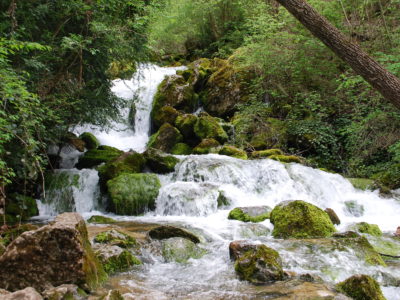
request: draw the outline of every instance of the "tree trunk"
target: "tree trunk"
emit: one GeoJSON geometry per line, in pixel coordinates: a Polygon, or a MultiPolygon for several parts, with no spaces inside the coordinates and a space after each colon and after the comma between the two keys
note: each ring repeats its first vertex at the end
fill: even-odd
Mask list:
{"type": "Polygon", "coordinates": [[[276,0],[283,6],[294,16],[315,36],[319,39],[337,55],[348,64],[349,64],[354,71],[361,76],[374,88],[395,106],[400,109],[400,79],[385,69],[377,62],[366,53],[356,44],[352,42],[342,34],[339,30],[329,23],[329,21],[322,16],[304,0],[276,0]]]}

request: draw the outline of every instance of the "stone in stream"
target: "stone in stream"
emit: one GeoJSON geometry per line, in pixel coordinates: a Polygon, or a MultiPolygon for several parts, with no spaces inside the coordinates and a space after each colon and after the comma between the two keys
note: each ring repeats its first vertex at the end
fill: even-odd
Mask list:
{"type": "Polygon", "coordinates": [[[244,222],[255,222],[253,223],[261,222],[269,218],[270,216],[271,208],[267,206],[256,206],[252,207],[239,207],[235,208],[229,212],[228,219],[238,220],[244,222]]]}
{"type": "Polygon", "coordinates": [[[41,292],[45,299],[56,300],[69,300],[67,299],[76,300],[82,300],[87,299],[87,295],[85,291],[81,289],[76,285],[72,284],[64,284],[57,287],[53,287],[45,290],[45,291],[41,292]]]}
{"type": "Polygon", "coordinates": [[[177,237],[162,240],[162,254],[164,258],[167,262],[171,262],[186,263],[190,258],[196,259],[200,258],[206,254],[206,250],[202,249],[193,242],[185,238],[177,237]]]}
{"type": "Polygon", "coordinates": [[[117,272],[121,272],[126,271],[133,267],[135,265],[140,265],[141,261],[137,258],[129,251],[117,246],[111,245],[100,245],[95,248],[96,252],[95,251],[96,255],[99,259],[102,264],[105,271],[109,274],[113,274],[117,272]]]}
{"type": "Polygon", "coordinates": [[[6,251],[0,258],[1,271],[0,274],[0,287],[11,291],[15,291],[29,286],[41,291],[52,286],[57,286],[66,283],[73,283],[85,289],[93,289],[105,280],[107,276],[91,248],[84,219],[78,213],[65,213],[56,217],[55,221],[51,224],[42,227],[36,230],[24,232],[7,247],[6,251]]]}
{"type": "Polygon", "coordinates": [[[341,223],[340,219],[339,218],[334,210],[330,208],[326,208],[325,211],[327,213],[333,224],[338,225],[342,224],[341,223]]]}
{"type": "Polygon", "coordinates": [[[367,275],[354,275],[344,281],[337,284],[336,288],[348,296],[355,300],[386,300],[377,281],[371,277],[367,275]]]}
{"type": "Polygon", "coordinates": [[[149,235],[152,239],[156,239],[160,240],[167,239],[175,237],[179,237],[187,239],[193,242],[194,243],[200,243],[200,239],[195,235],[188,231],[183,229],[171,226],[165,225],[166,226],[161,226],[154,228],[153,229],[149,231],[149,235]]]}
{"type": "Polygon", "coordinates": [[[153,172],[159,173],[162,174],[173,172],[176,164],[179,162],[179,159],[171,155],[169,155],[157,149],[152,148],[148,148],[144,154],[147,160],[147,164],[153,172]]]}
{"type": "Polygon", "coordinates": [[[147,146],[149,148],[153,148],[158,149],[164,152],[170,153],[174,146],[178,143],[183,142],[183,137],[177,128],[168,123],[164,123],[157,132],[152,135],[149,139],[147,146]]]}
{"type": "Polygon", "coordinates": [[[194,126],[194,131],[197,137],[202,140],[205,139],[214,139],[221,143],[225,143],[228,139],[228,135],[220,124],[217,118],[215,118],[207,114],[204,114],[199,117],[194,126]]]}
{"type": "Polygon", "coordinates": [[[249,241],[245,240],[237,240],[239,241],[234,241],[229,244],[229,249],[230,259],[234,261],[235,261],[242,255],[247,251],[256,249],[256,245],[255,244],[251,244],[249,241]]]}
{"type": "Polygon", "coordinates": [[[254,284],[260,284],[282,280],[285,278],[285,274],[282,268],[282,262],[278,252],[264,245],[247,245],[244,243],[240,243],[237,248],[230,250],[233,258],[237,257],[235,264],[235,270],[241,279],[246,280],[254,284]]]}
{"type": "Polygon", "coordinates": [[[124,248],[128,248],[136,246],[137,244],[136,240],[132,237],[122,232],[113,229],[108,231],[102,232],[96,235],[94,239],[94,242],[98,243],[111,245],[118,246],[124,248]]]}
{"type": "Polygon", "coordinates": [[[0,299],[3,300],[43,300],[43,298],[35,289],[31,287],[27,287],[27,288],[13,292],[14,293],[4,292],[0,292],[0,299]]]}
{"type": "Polygon", "coordinates": [[[271,224],[274,224],[273,236],[276,238],[318,238],[331,236],[336,230],[327,213],[321,209],[314,205],[300,200],[296,200],[292,201],[284,201],[277,205],[272,211],[270,217],[271,224]]]}
{"type": "Polygon", "coordinates": [[[400,237],[400,226],[398,227],[397,228],[397,229],[394,235],[394,236],[399,237],[400,237]]]}

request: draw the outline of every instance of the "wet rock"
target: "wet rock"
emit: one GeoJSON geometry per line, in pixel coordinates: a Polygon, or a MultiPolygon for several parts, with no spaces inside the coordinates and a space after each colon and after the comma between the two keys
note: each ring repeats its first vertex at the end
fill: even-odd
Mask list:
{"type": "Polygon", "coordinates": [[[394,234],[394,236],[399,237],[400,237],[400,226],[399,226],[394,234]]]}
{"type": "Polygon", "coordinates": [[[235,270],[241,279],[246,280],[252,283],[257,284],[261,284],[281,280],[284,278],[284,272],[283,272],[281,259],[278,252],[264,245],[255,245],[255,248],[252,248],[240,255],[237,259],[235,263],[235,270]]]}
{"type": "Polygon", "coordinates": [[[28,287],[22,290],[16,291],[14,293],[10,293],[4,294],[1,296],[0,296],[2,300],[43,300],[43,298],[35,289],[31,287],[28,287]]]}
{"type": "Polygon", "coordinates": [[[133,151],[124,153],[120,156],[114,160],[110,161],[103,165],[98,168],[99,175],[101,184],[105,184],[109,180],[119,176],[120,175],[126,173],[140,173],[143,169],[145,165],[146,161],[145,157],[141,154],[133,151]]]}
{"type": "Polygon", "coordinates": [[[257,206],[253,207],[239,207],[235,208],[229,212],[228,219],[238,220],[244,222],[255,222],[253,223],[261,222],[269,218],[271,212],[271,208],[267,206],[257,206]]]}
{"type": "Polygon", "coordinates": [[[270,217],[271,224],[274,224],[273,236],[276,238],[300,238],[323,237],[330,237],[336,230],[329,217],[328,214],[316,206],[301,200],[296,200],[294,201],[284,201],[277,205],[272,211],[270,217]]]}
{"type": "Polygon", "coordinates": [[[57,287],[50,288],[45,290],[42,294],[43,295],[45,299],[56,300],[83,300],[87,298],[87,296],[86,292],[81,289],[76,285],[70,284],[64,284],[57,287]]]}
{"type": "Polygon", "coordinates": [[[90,289],[94,288],[106,278],[106,274],[95,256],[88,240],[88,236],[86,226],[82,217],[76,213],[65,213],[58,216],[52,224],[44,226],[36,230],[24,232],[7,247],[6,251],[0,258],[0,264],[2,267],[0,274],[0,287],[8,290],[13,291],[30,286],[41,291],[51,286],[57,286],[66,283],[73,283],[85,288],[90,289]]]}
{"type": "Polygon", "coordinates": [[[109,224],[116,223],[117,221],[111,218],[103,216],[97,215],[93,215],[95,216],[91,216],[87,221],[88,223],[103,224],[109,224]]]}
{"type": "Polygon", "coordinates": [[[174,261],[180,263],[185,263],[192,258],[197,259],[202,257],[206,252],[205,250],[201,248],[191,241],[185,238],[177,237],[172,238],[168,239],[162,241],[162,254],[164,258],[167,262],[172,262],[174,261]]]}
{"type": "Polygon", "coordinates": [[[91,168],[96,166],[102,163],[106,163],[113,160],[118,158],[122,153],[123,155],[123,151],[120,150],[113,147],[103,145],[96,148],[98,149],[93,149],[86,152],[85,153],[84,155],[80,157],[76,166],[76,168],[80,169],[87,168],[91,168]]]}
{"type": "Polygon", "coordinates": [[[84,152],[85,150],[85,142],[81,139],[77,137],[74,133],[70,132],[64,137],[63,141],[68,144],[72,146],[77,150],[81,152],[84,152]]]}
{"type": "Polygon", "coordinates": [[[180,114],[174,107],[167,105],[168,106],[164,106],[154,114],[153,118],[153,122],[155,129],[157,129],[161,127],[164,123],[174,124],[176,119],[180,114]]]}
{"type": "Polygon", "coordinates": [[[367,275],[355,275],[336,285],[337,289],[345,294],[355,300],[386,300],[382,293],[381,289],[378,283],[371,277],[367,275]]]}
{"type": "Polygon", "coordinates": [[[357,203],[357,201],[351,200],[344,202],[345,206],[345,212],[348,216],[361,217],[364,213],[364,206],[360,204],[357,203]]]}
{"type": "Polygon", "coordinates": [[[147,164],[153,172],[159,173],[162,174],[173,172],[176,164],[179,162],[179,159],[171,155],[169,155],[159,150],[152,148],[148,148],[144,154],[147,160],[147,164]]]}
{"type": "Polygon", "coordinates": [[[382,236],[382,232],[379,227],[379,226],[375,224],[371,224],[364,222],[359,222],[349,227],[352,229],[360,233],[368,234],[374,236],[382,236]]]}
{"type": "Polygon", "coordinates": [[[387,255],[392,256],[399,256],[400,252],[400,242],[394,237],[395,238],[384,236],[370,236],[372,235],[368,236],[368,240],[377,252],[387,255]]]}
{"type": "Polygon", "coordinates": [[[225,145],[219,150],[219,154],[222,155],[224,155],[246,160],[247,158],[247,153],[243,150],[240,149],[233,146],[229,146],[225,145]]]}
{"type": "Polygon", "coordinates": [[[195,235],[188,231],[183,229],[171,226],[165,225],[166,226],[161,226],[154,228],[153,229],[149,231],[149,235],[152,239],[156,239],[160,240],[167,239],[175,237],[179,237],[187,239],[193,242],[194,243],[199,243],[200,239],[195,235]]]}
{"type": "Polygon", "coordinates": [[[175,155],[189,155],[191,154],[193,149],[187,144],[185,143],[178,143],[171,149],[171,153],[175,155]]]}
{"type": "Polygon", "coordinates": [[[109,274],[113,274],[117,272],[121,272],[126,271],[133,267],[135,265],[140,265],[141,261],[137,258],[129,251],[117,246],[111,245],[103,245],[96,248],[96,255],[99,259],[102,264],[105,271],[109,274]]]}
{"type": "Polygon", "coordinates": [[[155,200],[157,197],[161,184],[156,174],[123,174],[107,182],[108,191],[111,201],[111,211],[123,215],[138,215],[155,208],[155,200]]]}
{"type": "Polygon", "coordinates": [[[234,241],[229,244],[229,251],[230,259],[234,261],[235,261],[246,252],[250,250],[254,250],[256,249],[256,245],[255,244],[251,244],[249,241],[245,240],[237,240],[239,241],[234,241]]]}
{"type": "Polygon", "coordinates": [[[95,149],[100,146],[100,144],[96,137],[91,133],[87,132],[84,132],[78,137],[85,142],[85,148],[89,150],[95,149]]]}
{"type": "Polygon", "coordinates": [[[207,154],[213,152],[213,149],[220,146],[220,143],[214,139],[203,139],[193,150],[193,154],[207,154]]]}
{"type": "Polygon", "coordinates": [[[164,152],[170,153],[170,152],[175,145],[183,141],[183,137],[179,130],[168,123],[164,123],[156,133],[151,136],[147,145],[148,148],[153,148],[158,149],[164,152]]]}
{"type": "Polygon", "coordinates": [[[208,115],[204,115],[199,117],[194,126],[194,131],[196,135],[199,139],[214,139],[221,143],[225,143],[228,139],[228,137],[226,133],[220,124],[219,125],[218,119],[208,115]]]}
{"type": "Polygon", "coordinates": [[[94,242],[99,243],[113,245],[118,246],[124,248],[129,248],[137,245],[137,244],[136,240],[132,237],[126,234],[116,230],[113,229],[108,231],[102,232],[96,235],[94,239],[94,242]]]}
{"type": "Polygon", "coordinates": [[[182,134],[184,136],[185,140],[193,141],[197,141],[198,143],[198,139],[195,136],[194,127],[198,119],[198,117],[192,114],[184,114],[179,116],[178,116],[175,121],[175,125],[179,130],[182,134]]]}
{"type": "Polygon", "coordinates": [[[327,213],[333,224],[338,225],[340,225],[341,222],[339,218],[334,210],[330,208],[326,208],[325,211],[327,213]]]}
{"type": "Polygon", "coordinates": [[[361,236],[356,232],[352,231],[346,231],[344,232],[335,233],[331,236],[334,238],[356,238],[361,236]]]}
{"type": "Polygon", "coordinates": [[[284,154],[282,150],[278,149],[269,149],[267,150],[255,151],[251,153],[251,158],[267,158],[273,155],[282,155],[284,154]]]}

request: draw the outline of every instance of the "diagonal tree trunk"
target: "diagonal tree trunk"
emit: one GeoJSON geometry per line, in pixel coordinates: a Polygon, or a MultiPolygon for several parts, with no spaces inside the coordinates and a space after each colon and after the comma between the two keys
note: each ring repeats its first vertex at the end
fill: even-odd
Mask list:
{"type": "Polygon", "coordinates": [[[276,0],[283,6],[295,17],[315,36],[319,39],[337,55],[348,64],[355,72],[361,76],[374,88],[395,106],[400,109],[400,79],[388,71],[366,53],[356,44],[352,42],[335,27],[329,23],[329,21],[322,16],[304,0],[276,0]]]}

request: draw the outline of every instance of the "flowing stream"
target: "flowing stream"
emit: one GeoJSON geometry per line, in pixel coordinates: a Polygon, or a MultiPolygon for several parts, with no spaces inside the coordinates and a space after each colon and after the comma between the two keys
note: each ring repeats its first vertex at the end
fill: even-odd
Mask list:
{"type": "MultiPolygon", "coordinates": [[[[150,251],[143,250],[144,264],[141,268],[113,277],[110,282],[122,290],[132,299],[259,299],[251,294],[255,288],[245,282],[238,280],[228,254],[228,245],[232,240],[248,239],[256,243],[263,243],[277,250],[281,255],[285,270],[316,275],[330,283],[339,282],[354,274],[367,274],[373,276],[381,283],[384,294],[390,300],[400,300],[400,266],[398,262],[388,263],[388,267],[371,266],[360,260],[352,249],[325,251],[321,248],[296,245],[291,242],[273,239],[271,233],[273,227],[268,220],[257,224],[241,222],[227,219],[229,211],[234,207],[267,205],[272,208],[283,200],[305,200],[323,209],[330,208],[334,209],[341,221],[338,231],[346,230],[352,223],[363,221],[378,225],[385,233],[384,237],[375,240],[371,238],[371,243],[391,243],[400,256],[400,241],[396,242],[390,236],[400,224],[400,196],[382,198],[377,191],[363,191],[355,189],[350,182],[341,176],[296,164],[284,164],[268,159],[246,161],[214,154],[179,156],[180,160],[173,173],[159,176],[162,184],[156,203],[156,210],[139,217],[111,215],[121,221],[175,224],[188,228],[203,238],[201,245],[208,253],[200,259],[192,259],[186,264],[167,262],[150,251]],[[222,195],[227,199],[226,206],[218,207],[217,198],[222,195]]],[[[114,122],[111,130],[103,131],[98,127],[84,126],[74,129],[77,134],[88,130],[98,137],[101,143],[125,150],[144,151],[149,137],[150,127],[150,114],[153,98],[158,86],[166,75],[174,74],[178,68],[164,68],[149,65],[141,67],[140,72],[130,81],[119,80],[114,82],[113,92],[130,102],[134,99],[136,110],[134,126],[128,121],[129,109],[123,109],[124,122],[114,122]]],[[[87,217],[94,214],[99,214],[102,209],[99,197],[97,172],[93,170],[75,170],[70,162],[80,154],[66,153],[64,169],[56,171],[77,184],[67,191],[55,186],[48,194],[45,201],[40,202],[40,214],[50,216],[66,210],[75,210],[87,217]]]]}

